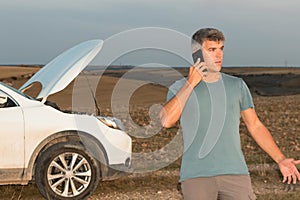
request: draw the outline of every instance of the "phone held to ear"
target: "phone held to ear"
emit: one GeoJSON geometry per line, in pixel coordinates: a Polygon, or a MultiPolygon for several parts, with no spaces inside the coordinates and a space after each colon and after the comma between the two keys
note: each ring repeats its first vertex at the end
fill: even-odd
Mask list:
{"type": "MultiPolygon", "coordinates": [[[[204,62],[203,53],[202,55],[202,51],[200,48],[199,50],[193,53],[192,55],[194,63],[196,63],[198,58],[200,58],[200,62],[204,62]]],[[[207,72],[209,70],[205,69],[204,68],[203,72],[207,72]]]]}
{"type": "Polygon", "coordinates": [[[202,51],[200,48],[199,50],[193,53],[192,55],[194,63],[196,63],[197,59],[200,58],[200,62],[204,62],[203,53],[202,55],[202,51]]]}
{"type": "MultiPolygon", "coordinates": [[[[198,50],[192,54],[193,59],[194,63],[196,63],[198,58],[200,58],[200,62],[204,62],[203,54],[201,49],[198,50]]],[[[218,72],[218,71],[217,67],[213,64],[207,65],[207,68],[208,66],[207,70],[204,71],[217,72],[218,72]]],[[[207,62],[206,64],[208,64],[207,62]]]]}

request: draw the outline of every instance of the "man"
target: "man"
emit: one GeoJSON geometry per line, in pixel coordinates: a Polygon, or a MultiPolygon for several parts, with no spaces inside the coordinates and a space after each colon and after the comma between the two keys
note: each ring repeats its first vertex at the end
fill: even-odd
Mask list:
{"type": "Polygon", "coordinates": [[[201,199],[205,200],[216,199],[256,199],[255,194],[253,192],[248,170],[240,145],[239,128],[240,116],[245,123],[250,134],[262,149],[271,156],[278,165],[283,177],[283,182],[296,184],[297,179],[300,180],[300,175],[295,165],[300,163],[300,160],[295,160],[284,156],[275,143],[270,133],[257,117],[250,92],[243,80],[220,72],[222,66],[224,43],[225,39],[222,32],[213,28],[205,28],[198,31],[192,36],[192,46],[193,56],[197,59],[194,65],[190,67],[189,73],[188,77],[176,82],[170,87],[168,95],[168,101],[164,106],[160,113],[161,122],[163,126],[167,128],[171,127],[180,119],[183,133],[184,147],[184,152],[182,158],[180,177],[184,199],[201,199]]]}

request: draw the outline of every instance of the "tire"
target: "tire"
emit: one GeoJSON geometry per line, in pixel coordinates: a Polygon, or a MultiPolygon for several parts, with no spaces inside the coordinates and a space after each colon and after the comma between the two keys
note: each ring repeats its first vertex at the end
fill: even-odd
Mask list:
{"type": "Polygon", "coordinates": [[[35,182],[41,194],[47,199],[56,199],[65,200],[72,199],[76,200],[87,199],[94,191],[97,187],[100,179],[100,166],[95,158],[90,155],[82,145],[73,143],[64,143],[66,142],[56,144],[45,150],[38,158],[35,169],[35,182]]]}

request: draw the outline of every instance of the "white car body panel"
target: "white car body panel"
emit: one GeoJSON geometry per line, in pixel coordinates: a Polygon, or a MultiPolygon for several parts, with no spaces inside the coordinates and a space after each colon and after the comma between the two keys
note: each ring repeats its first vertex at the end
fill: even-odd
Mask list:
{"type": "Polygon", "coordinates": [[[10,107],[8,108],[2,108],[0,111],[1,130],[0,137],[0,168],[24,168],[24,126],[23,115],[21,107],[10,107]]]}
{"type": "Polygon", "coordinates": [[[103,124],[94,116],[83,114],[69,114],[61,112],[38,101],[25,98],[26,97],[21,96],[5,87],[0,84],[0,89],[13,98],[19,105],[19,106],[0,109],[0,119],[6,122],[1,127],[0,139],[1,152],[7,152],[4,150],[9,149],[9,150],[5,156],[1,156],[0,168],[18,168],[23,167],[27,168],[33,152],[39,144],[42,141],[53,134],[65,131],[79,131],[90,134],[99,140],[105,149],[109,160],[107,164],[111,165],[116,164],[120,164],[120,159],[122,162],[131,155],[131,140],[129,136],[122,131],[110,128],[103,124]]]}
{"type": "Polygon", "coordinates": [[[25,140],[26,147],[25,152],[25,166],[27,166],[31,156],[35,148],[39,145],[40,141],[42,141],[53,134],[65,131],[77,131],[87,133],[93,136],[99,140],[105,149],[107,154],[108,160],[108,165],[116,164],[120,164],[120,159],[124,160],[130,155],[131,145],[128,145],[128,135],[120,131],[115,130],[108,127],[99,121],[96,117],[87,115],[70,114],[62,113],[49,106],[41,105],[43,106],[32,107],[24,110],[24,116],[26,125],[25,130],[26,135],[25,140]],[[36,117],[35,121],[31,120],[36,117]],[[37,119],[36,116],[40,116],[37,119]],[[125,140],[127,142],[122,142],[125,140]]]}

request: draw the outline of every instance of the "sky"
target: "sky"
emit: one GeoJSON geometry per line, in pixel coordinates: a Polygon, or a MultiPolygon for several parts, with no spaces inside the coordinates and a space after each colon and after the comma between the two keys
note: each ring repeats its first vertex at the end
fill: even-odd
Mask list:
{"type": "MultiPolygon", "coordinates": [[[[189,37],[197,30],[204,27],[214,27],[222,30],[226,38],[224,60],[224,66],[300,66],[300,21],[300,1],[292,0],[279,1],[275,0],[175,0],[153,0],[149,1],[135,0],[24,0],[0,0],[0,64],[45,64],[65,50],[81,42],[92,39],[101,39],[105,41],[114,36],[127,31],[148,27],[158,27],[175,31],[189,37]]],[[[156,51],[152,54],[145,50],[144,55],[133,54],[120,58],[114,63],[127,64],[143,63],[142,58],[149,54],[157,57],[154,61],[172,65],[182,65],[181,61],[171,58],[167,54],[156,51]]],[[[150,62],[149,59],[143,62],[150,62]]]]}

